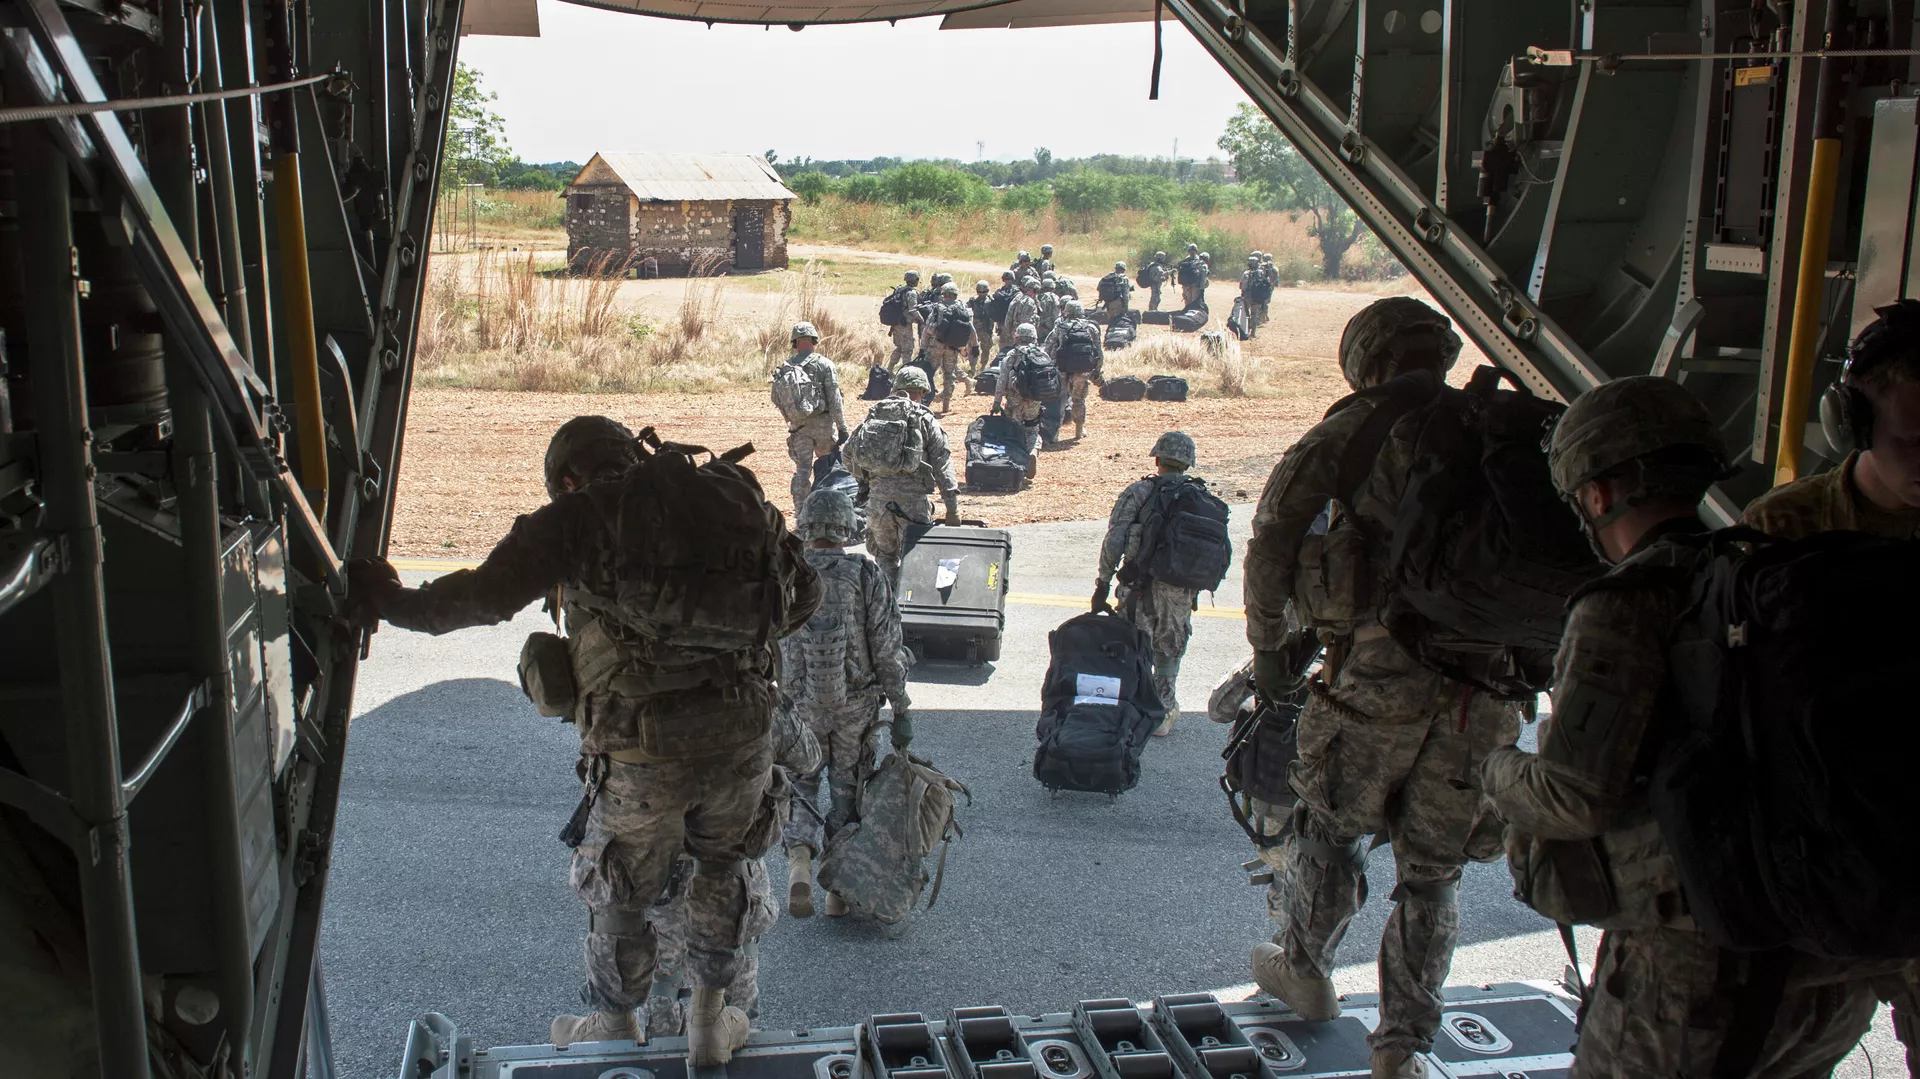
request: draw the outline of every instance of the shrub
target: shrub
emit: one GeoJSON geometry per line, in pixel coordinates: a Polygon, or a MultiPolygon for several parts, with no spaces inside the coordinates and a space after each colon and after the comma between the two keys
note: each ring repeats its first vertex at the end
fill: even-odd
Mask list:
{"type": "Polygon", "coordinates": [[[1181,190],[1181,201],[1189,209],[1202,213],[1211,213],[1220,207],[1223,199],[1223,186],[1207,180],[1197,180],[1183,186],[1181,190]]]}
{"type": "Polygon", "coordinates": [[[991,202],[991,192],[985,181],[971,174],[930,162],[915,162],[887,171],[878,179],[885,201],[897,205],[920,207],[958,207],[984,205],[991,202]]]}
{"type": "Polygon", "coordinates": [[[787,180],[787,186],[808,205],[816,205],[819,201],[833,186],[833,180],[824,173],[816,170],[808,170],[795,174],[787,180]]]}
{"type": "Polygon", "coordinates": [[[1061,210],[1077,219],[1082,233],[1090,233],[1096,220],[1113,212],[1119,206],[1119,183],[1111,174],[1082,170],[1057,177],[1054,182],[1055,200],[1061,210]]]}
{"type": "Polygon", "coordinates": [[[1170,262],[1176,263],[1185,256],[1186,244],[1193,243],[1210,255],[1215,281],[1237,279],[1246,256],[1254,245],[1247,237],[1215,226],[1204,226],[1195,218],[1185,215],[1174,215],[1158,228],[1147,230],[1140,238],[1133,256],[1143,264],[1156,251],[1168,252],[1170,262]]]}
{"type": "Polygon", "coordinates": [[[1162,177],[1143,174],[1131,174],[1118,177],[1115,185],[1118,204],[1123,208],[1166,213],[1173,211],[1179,203],[1180,191],[1179,186],[1162,177]]]}
{"type": "Polygon", "coordinates": [[[857,175],[848,178],[840,188],[839,193],[850,202],[871,204],[883,202],[885,194],[880,177],[868,175],[857,175]]]}
{"type": "Polygon", "coordinates": [[[1033,182],[1018,185],[1007,190],[1001,195],[1000,203],[1002,207],[1008,210],[1032,213],[1043,210],[1052,204],[1054,196],[1051,188],[1046,183],[1033,182]]]}

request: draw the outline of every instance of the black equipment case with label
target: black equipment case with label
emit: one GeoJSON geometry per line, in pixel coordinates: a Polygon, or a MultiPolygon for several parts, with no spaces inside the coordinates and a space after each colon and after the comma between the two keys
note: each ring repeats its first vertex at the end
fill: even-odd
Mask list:
{"type": "Polygon", "coordinates": [[[973,525],[909,525],[899,578],[898,595],[904,640],[917,658],[957,659],[975,667],[999,658],[1011,561],[1010,532],[973,525]]]}

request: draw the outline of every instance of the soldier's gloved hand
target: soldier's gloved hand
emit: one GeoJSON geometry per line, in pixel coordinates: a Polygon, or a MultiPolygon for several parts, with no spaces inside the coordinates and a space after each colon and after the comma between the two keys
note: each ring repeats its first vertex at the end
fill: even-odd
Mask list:
{"type": "Polygon", "coordinates": [[[948,526],[957,526],[961,524],[957,496],[950,495],[945,497],[945,515],[944,524],[948,526]]]}
{"type": "Polygon", "coordinates": [[[910,710],[900,709],[893,712],[891,724],[891,739],[894,750],[905,751],[911,743],[914,734],[910,710]]]}
{"type": "Polygon", "coordinates": [[[1285,650],[1255,651],[1253,663],[1253,682],[1257,691],[1267,698],[1276,700],[1292,693],[1300,686],[1300,680],[1291,668],[1288,654],[1285,650]]]}
{"type": "Polygon", "coordinates": [[[1108,578],[1099,578],[1096,583],[1091,602],[1091,612],[1098,613],[1110,609],[1109,601],[1111,582],[1108,578]]]}
{"type": "Polygon", "coordinates": [[[348,585],[346,617],[356,628],[374,628],[380,620],[385,599],[403,586],[395,569],[383,558],[362,558],[349,561],[345,567],[348,585]]]}
{"type": "Polygon", "coordinates": [[[849,433],[847,428],[843,424],[835,428],[836,446],[842,445],[846,442],[849,433]]]}

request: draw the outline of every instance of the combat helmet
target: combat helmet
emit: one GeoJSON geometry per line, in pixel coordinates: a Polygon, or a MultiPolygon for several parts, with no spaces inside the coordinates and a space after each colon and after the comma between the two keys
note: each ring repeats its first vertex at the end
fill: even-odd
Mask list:
{"type": "Polygon", "coordinates": [[[1199,253],[1199,249],[1196,243],[1191,242],[1187,244],[1187,252],[1189,256],[1197,255],[1199,253]]]}
{"type": "Polygon", "coordinates": [[[1050,292],[1056,290],[1058,286],[1057,280],[1051,275],[1043,276],[1040,282],[1040,287],[1042,291],[1050,292]]]}
{"type": "Polygon", "coordinates": [[[1117,261],[1114,265],[1114,272],[1118,273],[1125,274],[1127,270],[1126,263],[1123,261],[1117,261]]]}
{"type": "Polygon", "coordinates": [[[544,459],[544,481],[550,499],[568,493],[564,480],[570,476],[586,483],[618,475],[639,461],[639,450],[633,432],[615,420],[604,416],[580,416],[566,422],[552,436],[544,459]]]}
{"type": "Polygon", "coordinates": [[[1253,253],[1248,256],[1246,260],[1249,268],[1257,268],[1259,264],[1259,257],[1257,253],[1253,253]]]}
{"type": "Polygon", "coordinates": [[[1040,251],[1043,259],[1050,259],[1054,252],[1054,246],[1050,243],[1041,245],[1040,251]]]}
{"type": "Polygon", "coordinates": [[[1197,452],[1194,440],[1184,432],[1176,431],[1168,431],[1159,437],[1150,451],[1151,456],[1178,462],[1191,468],[1196,462],[1197,452]]]}
{"type": "Polygon", "coordinates": [[[1001,278],[1003,282],[1012,282],[1016,280],[1016,274],[1010,269],[1002,272],[1001,278]]]}
{"type": "Polygon", "coordinates": [[[845,492],[833,489],[813,491],[798,510],[796,530],[801,539],[808,541],[824,539],[840,544],[848,543],[857,531],[857,522],[854,504],[845,492]]]}
{"type": "Polygon", "coordinates": [[[906,283],[910,285],[916,285],[920,277],[918,271],[910,270],[905,272],[903,276],[906,283]]]}
{"type": "Polygon", "coordinates": [[[820,338],[819,332],[811,322],[802,321],[795,324],[792,328],[790,335],[790,343],[796,343],[803,337],[813,339],[817,344],[820,338]]]}
{"type": "Polygon", "coordinates": [[[1152,261],[1164,264],[1169,256],[1163,251],[1156,251],[1153,256],[1152,261]]]}
{"type": "Polygon", "coordinates": [[[1024,262],[1032,261],[1029,252],[1023,250],[1023,251],[1018,252],[1017,261],[1024,262]]]}
{"type": "Polygon", "coordinates": [[[909,365],[902,368],[894,377],[894,389],[899,390],[917,391],[924,394],[932,392],[931,382],[924,370],[918,366],[909,365]]]}
{"type": "Polygon", "coordinates": [[[958,293],[957,285],[950,280],[940,285],[940,292],[942,296],[952,296],[957,297],[958,293]]]}
{"type": "Polygon", "coordinates": [[[1571,498],[1586,483],[1632,461],[1663,451],[1687,448],[1702,450],[1702,458],[1712,462],[1716,475],[1724,473],[1729,463],[1725,444],[1717,425],[1703,404],[1681,384],[1658,376],[1635,376],[1612,380],[1580,394],[1557,420],[1550,439],[1548,462],[1554,485],[1563,497],[1571,498]]]}
{"type": "Polygon", "coordinates": [[[1030,275],[1020,279],[1019,283],[1019,287],[1023,290],[1031,288],[1037,290],[1040,286],[1040,280],[1030,275]]]}
{"type": "Polygon", "coordinates": [[[1396,375],[1403,358],[1422,352],[1435,354],[1440,361],[1436,372],[1443,375],[1454,365],[1462,346],[1447,317],[1416,298],[1397,296],[1375,301],[1353,317],[1343,331],[1339,352],[1342,373],[1349,385],[1356,390],[1368,385],[1370,376],[1379,373],[1381,382],[1396,375]]]}
{"type": "Polygon", "coordinates": [[[976,292],[983,293],[989,292],[991,287],[988,281],[982,280],[977,280],[975,286],[976,292]]]}
{"type": "Polygon", "coordinates": [[[930,288],[938,289],[945,284],[952,281],[952,275],[943,272],[934,274],[930,282],[930,288]]]}
{"type": "Polygon", "coordinates": [[[1068,318],[1078,318],[1082,317],[1084,309],[1081,301],[1076,298],[1069,297],[1063,300],[1062,305],[1063,315],[1068,318]]]}
{"type": "Polygon", "coordinates": [[[1037,341],[1037,329],[1033,323],[1021,323],[1016,328],[1015,335],[1017,343],[1032,344],[1037,341]]]}

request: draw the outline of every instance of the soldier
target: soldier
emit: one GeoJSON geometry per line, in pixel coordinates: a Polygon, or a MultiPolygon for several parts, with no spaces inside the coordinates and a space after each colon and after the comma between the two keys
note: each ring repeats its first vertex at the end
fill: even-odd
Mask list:
{"type": "Polygon", "coordinates": [[[1486,797],[1511,827],[1508,844],[1515,874],[1550,875],[1558,886],[1530,890],[1534,908],[1563,923],[1605,919],[1597,969],[1587,992],[1571,1076],[1576,1079],[1624,1076],[1828,1076],[1870,1026],[1876,1003],[1872,982],[1854,965],[1789,952],[1777,1002],[1759,1016],[1747,1015],[1765,957],[1715,948],[1688,912],[1678,872],[1650,803],[1646,775],[1648,739],[1661,738],[1673,688],[1668,678],[1668,651],[1690,600],[1693,573],[1707,528],[1697,515],[1698,502],[1728,465],[1722,437],[1713,416],[1676,381],[1642,376],[1617,379],[1582,394],[1563,414],[1550,437],[1549,466],[1556,489],[1574,506],[1596,551],[1624,570],[1573,600],[1556,660],[1552,715],[1539,734],[1537,755],[1508,746],[1490,753],[1479,774],[1486,797]]]}
{"type": "Polygon", "coordinates": [[[1070,298],[1079,299],[1077,288],[1071,280],[1057,273],[1055,277],[1056,292],[1063,301],[1070,298]]]}
{"type": "Polygon", "coordinates": [[[1041,245],[1040,254],[1042,260],[1050,263],[1054,254],[1054,246],[1050,243],[1041,245]]]}
{"type": "Polygon", "coordinates": [[[903,276],[905,293],[903,318],[900,324],[888,327],[894,347],[888,362],[889,371],[897,370],[900,365],[913,358],[913,352],[917,335],[914,327],[920,322],[917,287],[920,277],[919,272],[909,270],[903,276]]]}
{"type": "Polygon", "coordinates": [[[1257,333],[1258,328],[1267,321],[1269,300],[1271,295],[1270,286],[1255,254],[1247,257],[1247,268],[1240,278],[1240,293],[1250,335],[1257,333]]]}
{"type": "Polygon", "coordinates": [[[1040,283],[1036,277],[1027,277],[1019,279],[1019,290],[1011,299],[1001,323],[1001,339],[1004,347],[1017,346],[1016,333],[1018,325],[1037,323],[1038,313],[1038,297],[1040,293],[1040,283]]]}
{"type": "Polygon", "coordinates": [[[1016,260],[1008,269],[1015,274],[1016,280],[1022,280],[1030,276],[1038,280],[1040,272],[1027,251],[1020,251],[1016,260]]]}
{"type": "MultiPolygon", "coordinates": [[[[683,852],[678,859],[666,893],[647,913],[658,938],[656,971],[644,1009],[646,1038],[678,1037],[684,1033],[686,1010],[684,975],[688,924],[687,883],[698,867],[694,860],[683,852]]],[[[774,903],[764,857],[748,862],[748,911],[742,928],[746,941],[737,971],[727,990],[727,999],[752,1019],[758,1015],[757,941],[778,922],[778,911],[774,903]]],[[[775,712],[772,742],[775,764],[792,777],[797,788],[800,778],[812,777],[815,783],[824,761],[821,744],[793,707],[783,703],[775,712]]]]}
{"type": "Polygon", "coordinates": [[[1059,321],[1061,309],[1061,298],[1058,293],[1056,280],[1049,275],[1041,279],[1039,292],[1036,298],[1036,315],[1033,320],[1038,333],[1043,341],[1059,321]]]}
{"type": "Polygon", "coordinates": [[[1261,252],[1261,268],[1266,276],[1270,285],[1277,288],[1280,283],[1279,271],[1270,252],[1261,252]]]}
{"type": "MultiPolygon", "coordinates": [[[[1875,310],[1878,317],[1856,336],[1835,388],[1821,401],[1822,424],[1831,443],[1849,452],[1838,467],[1770,490],[1747,505],[1743,523],[1784,539],[1798,539],[1831,530],[1859,531],[1894,539],[1920,539],[1920,301],[1905,299],[1875,310]]],[[[1893,1003],[1893,1029],[1906,1048],[1910,1074],[1920,1074],[1920,971],[1909,970],[1905,976],[1889,976],[1878,985],[1880,999],[1893,1003]]]]}
{"type": "MultiPolygon", "coordinates": [[[[891,708],[891,738],[894,749],[904,751],[912,738],[900,618],[886,574],[871,556],[844,550],[857,528],[853,504],[841,491],[820,491],[812,495],[799,516],[798,533],[807,544],[806,559],[821,578],[823,597],[820,609],[803,630],[781,641],[786,690],[799,714],[822,745],[831,802],[824,819],[804,808],[792,815],[783,835],[789,867],[788,911],[797,918],[813,914],[813,861],[835,834],[857,817],[857,799],[862,785],[874,770],[880,705],[884,700],[891,708]]],[[[821,777],[818,771],[795,782],[795,796],[812,808],[817,801],[821,777]]],[[[827,916],[843,916],[849,909],[837,894],[829,892],[824,906],[827,916]]]]}
{"type": "MultiPolygon", "coordinates": [[[[1369,1038],[1375,1077],[1417,1077],[1441,1018],[1441,993],[1458,933],[1457,888],[1465,862],[1498,856],[1501,832],[1466,776],[1494,746],[1514,743],[1520,726],[1516,708],[1430,670],[1391,637],[1379,619],[1391,594],[1375,588],[1339,600],[1354,616],[1337,623],[1314,611],[1302,614],[1329,642],[1327,659],[1298,725],[1300,756],[1290,776],[1301,803],[1269,904],[1279,932],[1253,950],[1253,973],[1259,985],[1309,1020],[1326,1022],[1341,1013],[1330,976],[1335,951],[1364,893],[1365,835],[1389,837],[1398,880],[1379,955],[1380,1021],[1369,1038]]],[[[1276,697],[1293,688],[1288,611],[1297,575],[1314,571],[1301,558],[1310,531],[1336,498],[1348,443],[1386,396],[1362,399],[1311,429],[1277,464],[1259,501],[1245,563],[1248,637],[1255,650],[1255,684],[1276,697]]],[[[1340,344],[1341,371],[1355,391],[1379,384],[1401,373],[1423,368],[1443,377],[1462,347],[1445,317],[1415,299],[1396,297],[1377,301],[1349,321],[1340,344]]],[[[1370,567],[1387,567],[1398,495],[1419,462],[1409,457],[1418,411],[1399,419],[1344,511],[1359,523],[1370,567]]],[[[1359,568],[1342,579],[1372,579],[1359,568]]]]}
{"type": "Polygon", "coordinates": [[[990,311],[991,303],[990,287],[987,281],[980,280],[976,282],[976,295],[968,301],[974,324],[974,342],[968,356],[968,370],[970,375],[992,362],[995,325],[990,311]]]}
{"type": "Polygon", "coordinates": [[[1083,435],[1090,384],[1103,385],[1104,352],[1101,332],[1097,324],[1083,316],[1083,310],[1079,300],[1066,300],[1063,305],[1063,317],[1046,339],[1042,347],[1054,361],[1066,383],[1062,393],[1070,400],[1070,417],[1074,425],[1074,438],[1077,442],[1083,435]]]}
{"type": "Polygon", "coordinates": [[[917,301],[918,305],[923,308],[931,304],[940,302],[941,288],[952,281],[952,275],[944,272],[934,274],[930,280],[929,287],[918,294],[917,301]]]}
{"type": "Polygon", "coordinates": [[[1017,326],[1013,334],[1015,345],[1001,365],[1001,373],[996,382],[991,412],[1002,413],[1023,425],[1028,435],[1029,465],[1025,476],[1030,480],[1037,476],[1037,451],[1044,398],[1028,398],[1023,395],[1022,381],[1025,365],[1038,362],[1051,368],[1052,362],[1038,344],[1037,330],[1030,321],[1017,326]]]}
{"type": "Polygon", "coordinates": [[[789,485],[795,508],[803,503],[811,489],[813,461],[831,452],[846,436],[842,395],[832,361],[815,351],[819,332],[807,321],[793,326],[790,336],[793,351],[772,376],[772,398],[788,425],[787,448],[795,470],[789,485]]]}
{"type": "Polygon", "coordinates": [[[957,378],[971,389],[971,378],[959,371],[960,354],[972,344],[972,313],[960,305],[956,285],[949,281],[942,284],[938,301],[925,311],[926,325],[920,343],[921,353],[927,357],[941,377],[942,389],[939,399],[940,409],[943,414],[949,410],[954,383],[957,378]],[[945,319],[966,319],[969,346],[954,347],[941,341],[938,334],[945,319]]]}
{"type": "MultiPolygon", "coordinates": [[[[1167,488],[1191,481],[1186,473],[1198,460],[1194,440],[1185,433],[1169,430],[1156,441],[1150,452],[1156,463],[1156,474],[1131,483],[1114,504],[1100,555],[1092,609],[1105,610],[1116,573],[1125,563],[1152,553],[1141,550],[1144,527],[1154,506],[1167,488]]],[[[1198,591],[1147,578],[1142,587],[1122,585],[1115,598],[1119,610],[1151,638],[1154,654],[1154,682],[1160,698],[1167,708],[1166,718],[1152,733],[1157,736],[1168,736],[1178,718],[1177,677],[1191,634],[1192,613],[1197,604],[1198,591]]]]}
{"type": "Polygon", "coordinates": [[[1105,307],[1106,318],[1110,324],[1126,313],[1130,304],[1130,297],[1133,287],[1124,262],[1115,262],[1113,272],[1103,277],[1099,284],[1098,294],[1105,307]]]}
{"type": "Polygon", "coordinates": [[[1167,253],[1156,250],[1147,266],[1142,269],[1141,283],[1150,290],[1149,310],[1158,311],[1161,302],[1163,286],[1170,276],[1167,253]]]}
{"type": "Polygon", "coordinates": [[[958,489],[946,436],[937,419],[921,403],[931,391],[931,383],[918,368],[905,368],[897,375],[891,399],[877,402],[869,412],[869,422],[885,411],[889,417],[896,412],[919,432],[920,459],[909,471],[879,471],[872,463],[860,461],[854,447],[862,441],[858,430],[849,438],[847,464],[850,474],[868,486],[868,529],[865,548],[886,573],[890,585],[896,585],[905,541],[905,526],[910,523],[927,524],[933,520],[928,496],[937,490],[945,505],[945,524],[959,524],[958,489]],[[912,407],[902,409],[895,402],[901,399],[912,407]]]}
{"type": "Polygon", "coordinates": [[[1203,303],[1206,286],[1207,269],[1196,244],[1188,243],[1186,255],[1179,264],[1176,275],[1182,290],[1183,309],[1189,310],[1203,303]]]}
{"type": "MultiPolygon", "coordinates": [[[[693,987],[688,1010],[689,1060],[698,1067],[726,1063],[748,1037],[748,1017],[724,997],[739,967],[749,902],[749,864],[768,850],[783,824],[786,777],[774,769],[770,740],[777,659],[770,645],[713,655],[699,662],[681,648],[662,646],[622,621],[615,526],[630,487],[620,474],[640,459],[634,435],[606,417],[580,417],[560,428],[545,458],[550,503],[520,518],[479,567],[448,574],[418,588],[406,588],[384,559],[357,560],[349,568],[353,619],[433,633],[502,622],[559,588],[568,632],[563,675],[523,658],[523,685],[568,684],[564,707],[579,726],[585,797],[564,835],[576,844],[570,877],[575,891],[588,905],[586,1016],[559,1015],[550,1027],[554,1043],[639,1038],[634,1009],[648,997],[656,962],[656,933],[647,916],[683,852],[700,862],[688,884],[685,974],[693,987]]],[[[787,598],[784,616],[765,630],[774,639],[800,628],[820,603],[819,581],[777,513],[769,507],[765,518],[779,550],[778,587],[787,598]]]]}

